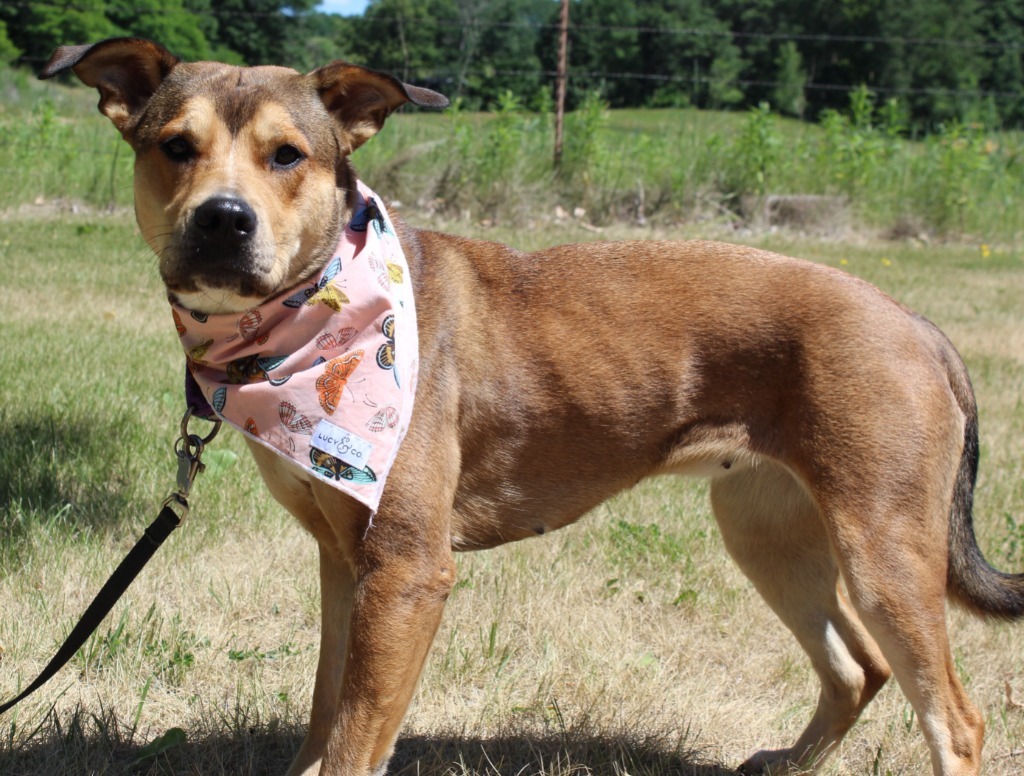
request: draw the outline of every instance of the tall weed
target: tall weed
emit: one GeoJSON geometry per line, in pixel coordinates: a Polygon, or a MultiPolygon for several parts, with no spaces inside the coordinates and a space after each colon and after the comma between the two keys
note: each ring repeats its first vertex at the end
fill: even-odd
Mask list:
{"type": "Polygon", "coordinates": [[[942,127],[940,131],[926,140],[925,168],[920,177],[931,184],[922,191],[921,201],[925,206],[929,219],[940,230],[965,232],[974,221],[979,205],[986,200],[986,184],[991,178],[992,168],[989,158],[997,148],[993,141],[985,136],[979,125],[966,125],[957,122],[942,127]]]}
{"type": "Polygon", "coordinates": [[[732,145],[733,173],[731,194],[739,196],[750,194],[762,199],[769,192],[771,183],[770,179],[780,158],[781,150],[781,141],[768,103],[762,102],[756,107],[749,110],[746,119],[735,136],[732,145]]]}
{"type": "Polygon", "coordinates": [[[725,173],[721,181],[723,187],[719,192],[721,200],[731,209],[753,222],[760,224],[764,216],[767,197],[776,184],[775,177],[783,149],[776,118],[771,112],[768,103],[763,102],[747,111],[745,119],[726,147],[727,155],[722,161],[725,173]]]}
{"type": "Polygon", "coordinates": [[[550,158],[550,144],[544,116],[528,113],[517,96],[508,90],[500,96],[496,110],[488,117],[466,114],[459,99],[446,112],[449,122],[449,137],[445,145],[443,169],[432,199],[442,210],[499,221],[524,219],[534,204],[529,192],[547,181],[544,161],[550,158]]]}
{"type": "MultiPolygon", "coordinates": [[[[896,150],[894,143],[898,142],[892,127],[877,125],[870,93],[863,87],[851,94],[850,114],[845,114],[832,110],[825,111],[821,119],[822,133],[817,164],[829,174],[829,186],[853,199],[860,198],[877,183],[886,170],[896,150]]],[[[893,116],[899,115],[889,109],[893,116]]]]}

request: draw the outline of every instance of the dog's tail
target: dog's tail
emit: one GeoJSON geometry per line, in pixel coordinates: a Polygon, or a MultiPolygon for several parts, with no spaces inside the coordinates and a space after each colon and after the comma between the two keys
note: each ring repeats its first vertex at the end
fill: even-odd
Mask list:
{"type": "Polygon", "coordinates": [[[1024,574],[1010,574],[997,570],[988,563],[977,544],[973,526],[973,499],[979,460],[979,443],[977,406],[967,370],[955,348],[938,328],[929,322],[928,327],[938,340],[952,390],[965,417],[963,446],[950,509],[947,590],[952,599],[976,614],[1005,619],[1024,618],[1024,574]]]}

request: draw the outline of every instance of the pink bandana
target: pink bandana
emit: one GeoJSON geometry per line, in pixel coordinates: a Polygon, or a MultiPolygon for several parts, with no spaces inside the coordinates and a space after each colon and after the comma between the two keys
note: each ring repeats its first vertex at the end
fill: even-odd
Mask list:
{"type": "Polygon", "coordinates": [[[187,367],[210,405],[221,418],[251,437],[376,511],[387,475],[410,423],[418,365],[418,345],[415,309],[408,266],[393,226],[375,194],[359,180],[357,212],[343,232],[333,259],[318,276],[242,314],[203,315],[172,304],[174,319],[187,359],[187,367]]]}

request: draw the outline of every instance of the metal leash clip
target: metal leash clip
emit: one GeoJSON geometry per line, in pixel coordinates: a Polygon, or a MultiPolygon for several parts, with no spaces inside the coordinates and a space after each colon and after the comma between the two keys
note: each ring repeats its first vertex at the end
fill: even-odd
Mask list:
{"type": "Polygon", "coordinates": [[[205,446],[215,438],[222,423],[218,418],[208,419],[213,425],[209,433],[205,436],[189,432],[188,424],[194,415],[193,407],[188,407],[181,421],[181,434],[175,443],[174,448],[178,463],[176,490],[165,500],[164,506],[176,506],[182,521],[187,515],[189,510],[187,499],[195,478],[206,468],[201,459],[205,446]]]}

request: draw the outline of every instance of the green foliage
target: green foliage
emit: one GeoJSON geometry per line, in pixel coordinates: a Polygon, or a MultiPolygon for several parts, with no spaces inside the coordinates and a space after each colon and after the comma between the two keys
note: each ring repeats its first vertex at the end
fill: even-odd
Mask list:
{"type": "MultiPolygon", "coordinates": [[[[316,5],[316,0],[185,0],[194,4],[193,18],[209,15],[216,19],[215,41],[222,47],[237,53],[246,64],[290,64],[290,44],[301,39],[302,35],[301,19],[316,5]]],[[[174,0],[156,0],[161,3],[174,0]]]]}
{"type": "MultiPolygon", "coordinates": [[[[451,0],[377,0],[368,7],[363,17],[353,20],[355,33],[350,54],[353,61],[390,72],[404,81],[422,82],[427,74],[438,71],[450,77],[453,64],[452,53],[472,43],[466,38],[471,32],[454,26],[441,26],[436,22],[440,19],[453,19],[455,15],[455,3],[451,0]]],[[[461,96],[461,86],[457,85],[451,96],[461,96]]]]}
{"type": "Polygon", "coordinates": [[[822,169],[829,171],[831,189],[855,198],[869,185],[878,183],[881,166],[890,160],[896,149],[895,143],[903,128],[902,115],[898,101],[891,100],[879,114],[877,123],[871,92],[863,85],[850,94],[850,106],[848,115],[829,109],[822,114],[823,141],[819,147],[819,163],[822,169]]]}
{"type": "Polygon", "coordinates": [[[259,662],[275,660],[292,656],[298,653],[294,644],[290,643],[286,643],[269,650],[263,650],[258,646],[254,648],[234,649],[228,649],[228,660],[235,662],[241,662],[251,660],[259,662]]]}
{"type": "Polygon", "coordinates": [[[1002,551],[1007,563],[1018,568],[1024,561],[1024,518],[1019,519],[1009,513],[1004,513],[1004,517],[1006,535],[1003,544],[1002,551]]]}
{"type": "MultiPolygon", "coordinates": [[[[618,564],[628,564],[644,561],[654,564],[675,564],[687,558],[688,549],[684,537],[664,531],[658,524],[639,524],[619,518],[610,525],[608,537],[608,546],[611,557],[618,564]]],[[[615,579],[606,583],[607,588],[615,588],[619,580],[615,579]]]]}
{"type": "MultiPolygon", "coordinates": [[[[568,99],[571,107],[578,105],[589,91],[599,89],[609,102],[619,105],[642,105],[642,85],[631,79],[608,77],[614,74],[643,72],[641,60],[640,37],[637,27],[640,20],[636,3],[617,0],[589,0],[583,3],[573,3],[570,11],[571,21],[574,26],[570,41],[571,55],[569,66],[568,99]],[[579,72],[580,77],[572,77],[579,72]]],[[[553,70],[556,47],[547,53],[547,62],[553,70]]]]}
{"type": "Polygon", "coordinates": [[[489,183],[499,185],[509,180],[514,175],[517,158],[521,155],[522,140],[529,134],[523,124],[524,120],[523,107],[518,97],[508,89],[498,97],[494,120],[489,122],[483,153],[477,161],[476,174],[478,183],[489,183]]]}
{"type": "MultiPolygon", "coordinates": [[[[457,62],[456,93],[464,96],[471,105],[487,107],[495,105],[495,96],[511,90],[526,104],[542,112],[546,100],[550,100],[550,94],[553,84],[543,73],[541,58],[541,38],[538,33],[539,25],[551,22],[552,4],[546,0],[459,0],[459,23],[469,23],[467,30],[477,35],[468,38],[457,62]]],[[[448,85],[437,83],[442,92],[448,85]]]]}
{"type": "Polygon", "coordinates": [[[28,3],[0,9],[0,18],[6,23],[9,35],[14,44],[26,55],[45,59],[57,46],[71,42],[96,41],[118,34],[118,28],[105,14],[106,3],[102,0],[83,0],[71,6],[54,3],[28,3]]]}
{"type": "MultiPolygon", "coordinates": [[[[207,38],[207,32],[211,32],[210,27],[204,30],[201,14],[209,12],[209,0],[204,0],[200,3],[188,0],[115,0],[104,5],[107,18],[118,30],[119,34],[129,34],[158,41],[179,56],[189,60],[204,60],[213,57],[213,49],[207,38]]],[[[82,42],[95,40],[86,37],[82,42]]]]}
{"type": "MultiPolygon", "coordinates": [[[[121,34],[152,38],[187,60],[214,59],[238,64],[283,63],[302,58],[294,53],[310,50],[308,38],[336,28],[331,20],[318,25],[305,19],[315,4],[315,0],[201,0],[85,0],[71,6],[42,0],[26,2],[8,7],[0,6],[0,24],[5,25],[11,42],[5,46],[4,28],[0,25],[0,63],[15,56],[14,46],[31,62],[42,62],[60,45],[93,42],[121,34]]],[[[321,44],[315,51],[330,48],[321,44]]],[[[323,14],[315,14],[326,19],[334,19],[323,14]]]]}
{"type": "Polygon", "coordinates": [[[123,611],[116,625],[107,628],[104,633],[94,633],[77,655],[85,671],[96,673],[103,671],[128,655],[140,656],[152,672],[153,677],[168,685],[179,686],[196,663],[196,653],[210,648],[211,640],[182,627],[180,615],[176,615],[167,623],[157,612],[157,605],[153,604],[137,624],[129,626],[130,610],[123,611]]]}
{"type": "Polygon", "coordinates": [[[167,637],[157,634],[148,639],[143,649],[143,654],[153,667],[154,674],[166,683],[176,686],[181,685],[186,675],[196,665],[196,651],[208,649],[211,644],[209,637],[201,637],[194,633],[180,628],[180,617],[176,616],[172,623],[172,633],[167,637]]]}
{"type": "Polygon", "coordinates": [[[465,113],[463,99],[456,99],[446,112],[451,140],[445,146],[445,155],[435,190],[436,202],[444,210],[458,214],[474,212],[493,222],[520,219],[531,205],[531,199],[526,193],[546,180],[546,171],[550,164],[551,143],[548,118],[526,112],[519,98],[510,90],[498,97],[495,111],[485,120],[465,113]]]}
{"type": "MultiPolygon", "coordinates": [[[[1024,19],[1024,0],[1002,0],[986,4],[983,8],[983,19],[980,28],[990,48],[986,49],[987,53],[986,71],[982,79],[983,88],[1001,92],[1015,92],[1019,95],[1024,87],[1024,59],[1021,55],[1024,19]]],[[[1024,100],[1014,99],[999,102],[996,107],[996,115],[1002,122],[1018,126],[1024,121],[1024,100]]]]}
{"type": "Polygon", "coordinates": [[[551,4],[546,0],[375,0],[367,9],[364,16],[349,20],[348,25],[354,32],[345,58],[394,73],[404,81],[411,80],[440,88],[453,98],[462,98],[464,105],[473,108],[497,106],[499,97],[506,91],[514,91],[523,101],[534,102],[545,85],[538,50],[538,26],[550,20],[551,4]]]}
{"type": "MultiPolygon", "coordinates": [[[[638,34],[639,62],[641,73],[672,75],[675,80],[662,83],[655,81],[638,81],[631,86],[639,90],[644,100],[636,100],[632,104],[680,107],[688,105],[707,105],[709,101],[708,78],[713,71],[721,76],[725,64],[738,61],[738,50],[729,43],[729,31],[727,25],[716,17],[714,6],[701,0],[656,0],[637,4],[637,21],[642,31],[638,34]],[[673,29],[703,30],[701,35],[666,34],[660,31],[673,29]]],[[[732,72],[728,80],[736,78],[732,72]]]]}
{"type": "Polygon", "coordinates": [[[15,46],[8,36],[6,23],[0,17],[0,66],[6,65],[14,61],[22,52],[15,46]]]}
{"type": "Polygon", "coordinates": [[[925,174],[933,183],[926,200],[931,219],[939,229],[945,231],[953,229],[964,232],[980,202],[974,194],[991,180],[992,154],[996,149],[993,140],[985,136],[978,125],[966,125],[955,121],[943,127],[926,142],[927,166],[925,174]]]}
{"type": "Polygon", "coordinates": [[[744,101],[744,93],[738,84],[738,79],[744,68],[745,63],[741,56],[739,49],[733,46],[725,46],[717,57],[713,60],[710,70],[707,107],[722,108],[734,106],[744,101]]]}
{"type": "MultiPolygon", "coordinates": [[[[987,34],[981,4],[978,0],[916,0],[916,2],[884,4],[877,17],[883,33],[894,37],[879,62],[880,83],[888,87],[910,91],[909,100],[913,115],[925,122],[932,123],[968,118],[977,107],[977,100],[969,95],[979,88],[989,67],[982,46],[987,34]],[[919,45],[916,40],[941,41],[931,45],[919,45]]],[[[1017,22],[1017,39],[1024,32],[1017,22]]]]}
{"type": "Polygon", "coordinates": [[[798,117],[803,117],[807,102],[804,90],[807,79],[807,74],[804,68],[802,57],[795,42],[787,41],[780,46],[776,61],[777,68],[776,77],[777,83],[772,94],[772,103],[782,113],[798,117]]]}
{"type": "Polygon", "coordinates": [[[761,198],[768,193],[770,180],[781,154],[781,140],[768,104],[762,103],[747,113],[747,117],[733,143],[733,164],[732,193],[740,196],[750,194],[761,198]]]}
{"type": "Polygon", "coordinates": [[[575,178],[585,187],[592,181],[600,149],[599,131],[608,123],[608,106],[601,94],[593,90],[585,95],[578,109],[566,116],[565,137],[563,149],[562,172],[564,177],[575,178]]]}

